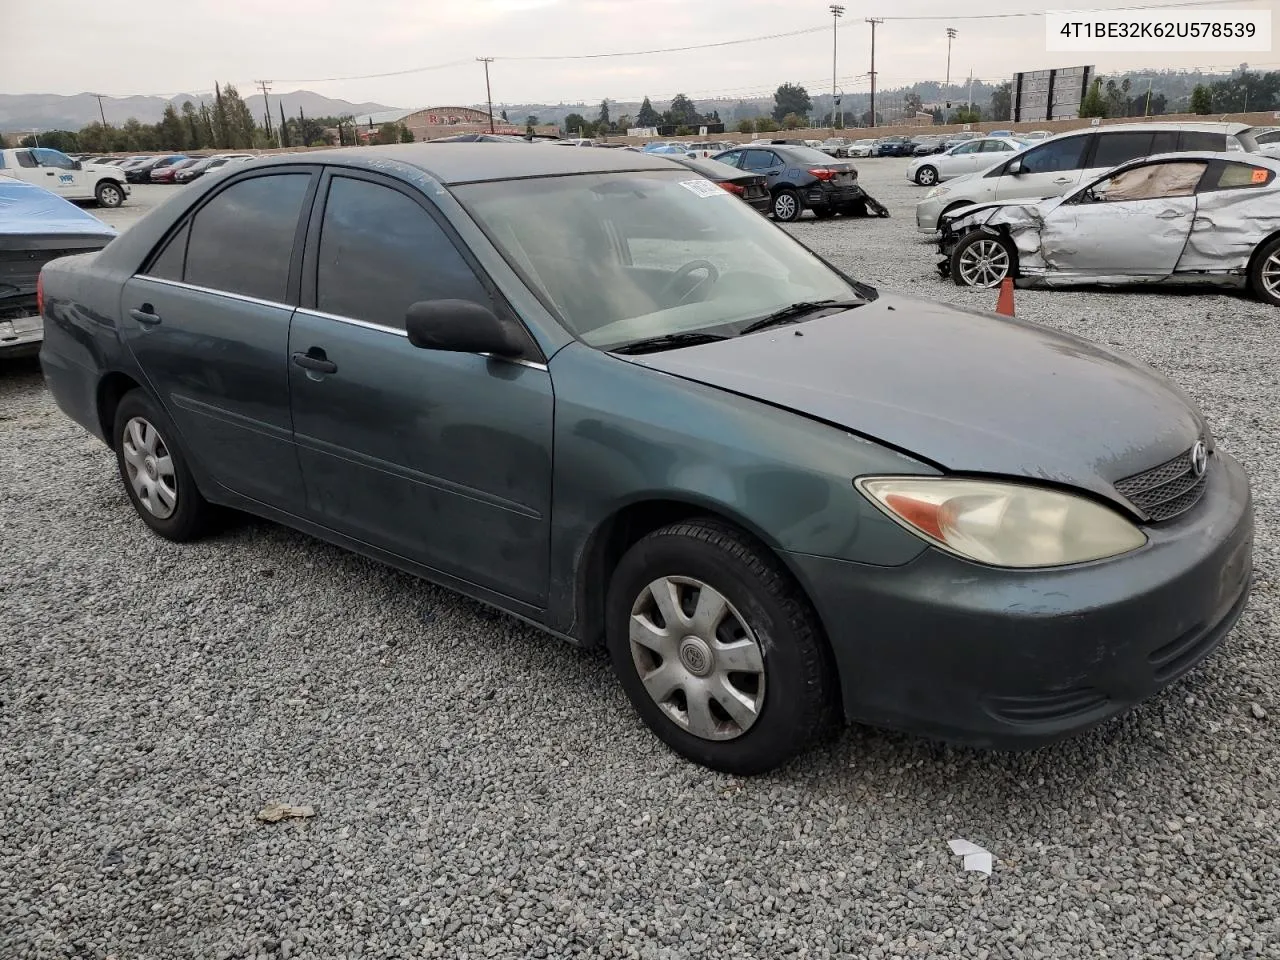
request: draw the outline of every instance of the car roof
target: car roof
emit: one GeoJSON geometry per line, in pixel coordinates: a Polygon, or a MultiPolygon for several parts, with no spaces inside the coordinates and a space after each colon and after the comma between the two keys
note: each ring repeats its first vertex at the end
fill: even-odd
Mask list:
{"type": "MultiPolygon", "coordinates": [[[[445,144],[416,143],[345,148],[308,154],[306,160],[326,164],[370,166],[370,161],[392,161],[414,166],[446,185],[488,181],[644,170],[671,170],[674,166],[660,155],[624,150],[563,150],[547,144],[508,143],[455,143],[445,144]]],[[[297,158],[281,158],[281,162],[297,163],[297,158]]]]}

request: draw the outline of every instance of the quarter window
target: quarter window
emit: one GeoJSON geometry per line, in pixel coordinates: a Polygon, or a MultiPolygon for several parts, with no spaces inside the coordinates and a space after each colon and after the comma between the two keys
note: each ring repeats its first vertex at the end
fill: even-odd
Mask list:
{"type": "Polygon", "coordinates": [[[1229,149],[1226,137],[1221,133],[1198,131],[1180,131],[1179,136],[1179,151],[1211,151],[1215,152],[1229,149]]]}
{"type": "Polygon", "coordinates": [[[1209,177],[1201,192],[1234,189],[1261,187],[1268,185],[1275,177],[1273,171],[1260,167],[1239,163],[1229,162],[1223,164],[1213,173],[1209,177]]]}
{"type": "Polygon", "coordinates": [[[317,269],[316,310],[404,330],[407,310],[414,302],[438,299],[462,299],[489,305],[492,299],[446,233],[428,212],[410,197],[392,188],[346,177],[336,177],[331,181],[321,229],[317,269]]]}
{"type": "Polygon", "coordinates": [[[286,302],[289,269],[298,222],[310,178],[310,174],[288,173],[256,177],[238,182],[219,193],[196,213],[191,225],[183,280],[191,284],[276,302],[286,302]]]}
{"type": "Polygon", "coordinates": [[[33,168],[39,166],[29,150],[19,150],[14,152],[18,166],[24,168],[33,168]]]}
{"type": "Polygon", "coordinates": [[[1024,153],[1021,158],[1021,171],[1027,174],[1060,172],[1074,170],[1082,168],[1084,149],[1088,140],[1087,136],[1068,137],[1049,141],[1024,153]]]}

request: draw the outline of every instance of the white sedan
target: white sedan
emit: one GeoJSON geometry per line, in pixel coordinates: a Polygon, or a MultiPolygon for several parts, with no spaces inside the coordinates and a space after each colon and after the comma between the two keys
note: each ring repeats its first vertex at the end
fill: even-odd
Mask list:
{"type": "Polygon", "coordinates": [[[986,137],[967,141],[942,153],[915,158],[906,168],[906,177],[921,186],[932,186],[936,183],[986,169],[1003,160],[1027,146],[1019,140],[1002,137],[986,137]]]}
{"type": "Polygon", "coordinates": [[[1261,301],[1280,306],[1280,235],[1274,231],[1280,220],[1280,159],[1238,152],[1186,152],[1139,159],[1112,169],[1061,197],[977,204],[944,221],[940,243],[940,272],[962,286],[996,287],[1009,277],[1025,285],[1049,286],[1143,284],[1161,282],[1248,288],[1261,301]]]}
{"type": "Polygon", "coordinates": [[[860,139],[855,141],[847,147],[847,155],[852,158],[855,157],[863,158],[871,156],[876,142],[876,139],[860,139]]]}

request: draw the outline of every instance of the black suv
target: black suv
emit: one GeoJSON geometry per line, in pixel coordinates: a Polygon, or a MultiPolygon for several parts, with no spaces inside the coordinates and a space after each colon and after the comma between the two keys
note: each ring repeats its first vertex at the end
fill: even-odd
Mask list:
{"type": "Polygon", "coordinates": [[[714,160],[766,177],[772,199],[771,211],[777,220],[789,222],[798,219],[807,207],[821,220],[839,213],[851,216],[888,216],[887,210],[867,195],[858,184],[856,167],[846,160],[836,160],[818,150],[805,146],[771,144],[763,147],[752,145],[736,148],[717,155],[714,160]]]}

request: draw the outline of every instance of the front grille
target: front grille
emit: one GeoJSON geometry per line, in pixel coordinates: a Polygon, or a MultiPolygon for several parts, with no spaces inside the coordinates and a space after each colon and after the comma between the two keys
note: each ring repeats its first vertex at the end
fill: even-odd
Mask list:
{"type": "Polygon", "coordinates": [[[1201,497],[1206,487],[1207,472],[1197,477],[1192,466],[1192,451],[1188,450],[1177,457],[1146,471],[1118,481],[1114,488],[1153,522],[1168,520],[1190,509],[1201,497]]]}

